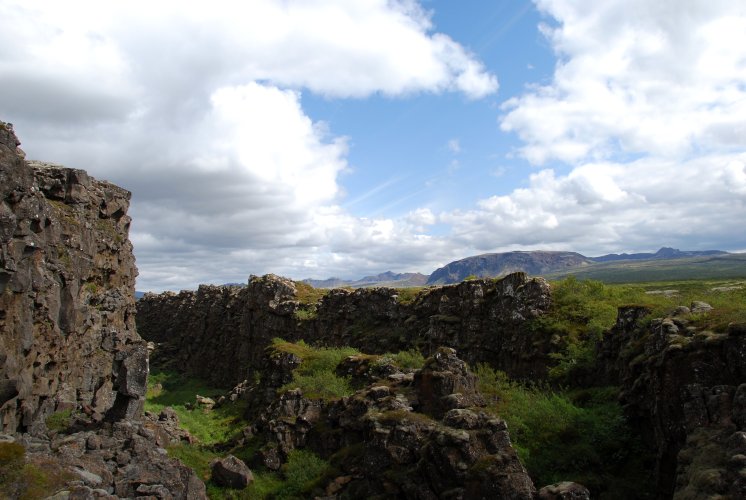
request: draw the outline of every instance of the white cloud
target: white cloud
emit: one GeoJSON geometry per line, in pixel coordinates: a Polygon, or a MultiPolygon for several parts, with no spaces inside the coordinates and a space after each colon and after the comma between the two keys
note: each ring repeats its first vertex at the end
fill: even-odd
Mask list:
{"type": "Polygon", "coordinates": [[[453,91],[474,100],[497,91],[497,81],[472,54],[445,34],[435,32],[426,12],[414,1],[366,0],[303,0],[115,2],[30,0],[0,2],[3,29],[0,33],[0,112],[3,119],[13,121],[29,156],[87,169],[95,177],[107,178],[133,191],[133,232],[142,288],[180,288],[200,282],[220,282],[253,272],[288,272],[297,276],[307,264],[317,269],[319,262],[376,268],[379,264],[413,262],[425,255],[425,237],[414,235],[415,223],[353,218],[338,207],[341,194],[338,177],[347,167],[347,139],[330,135],[325,124],[311,121],[300,105],[300,90],[337,98],[453,91]]]}
{"type": "Polygon", "coordinates": [[[451,138],[447,143],[447,147],[450,152],[454,154],[457,154],[461,152],[461,148],[459,139],[457,138],[451,138]]]}
{"type": "Polygon", "coordinates": [[[440,220],[452,226],[454,236],[462,248],[470,248],[480,252],[508,249],[516,245],[520,248],[544,248],[573,250],[595,255],[624,249],[653,250],[655,246],[670,245],[691,249],[720,248],[730,244],[730,248],[742,247],[746,241],[741,226],[746,217],[746,152],[736,155],[710,155],[683,162],[646,158],[624,164],[607,162],[585,164],[560,177],[551,168],[532,174],[528,187],[515,190],[508,195],[491,197],[481,201],[476,209],[441,214],[440,220]]]}
{"type": "Polygon", "coordinates": [[[617,152],[650,154],[661,157],[685,158],[690,155],[746,147],[746,40],[746,10],[741,2],[690,0],[675,2],[652,2],[645,0],[574,1],[556,0],[537,0],[538,7],[559,21],[558,27],[543,27],[560,60],[551,83],[534,89],[505,103],[501,126],[503,130],[517,133],[525,144],[519,151],[532,163],[542,164],[554,158],[571,163],[583,160],[608,158],[617,152]]]}

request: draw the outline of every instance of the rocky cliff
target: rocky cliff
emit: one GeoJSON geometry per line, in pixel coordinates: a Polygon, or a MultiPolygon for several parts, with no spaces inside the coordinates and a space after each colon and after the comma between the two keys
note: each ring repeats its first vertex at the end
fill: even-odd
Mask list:
{"type": "Polygon", "coordinates": [[[141,411],[145,389],[147,361],[145,348],[135,329],[134,281],[137,274],[128,233],[130,219],[126,214],[131,193],[114,185],[91,178],[84,171],[25,161],[11,126],[0,123],[0,331],[0,415],[4,432],[42,431],[46,417],[57,411],[85,407],[102,419],[105,414],[134,415],[141,411]]]}
{"type": "Polygon", "coordinates": [[[599,345],[596,382],[617,384],[623,389],[620,398],[628,413],[655,444],[658,453],[657,462],[658,496],[665,498],[746,498],[746,324],[731,324],[724,333],[703,330],[693,326],[692,309],[699,314],[707,311],[708,305],[699,303],[692,308],[680,307],[664,318],[649,318],[650,310],[639,305],[620,308],[616,325],[607,332],[599,345]]]}
{"type": "Polygon", "coordinates": [[[11,126],[0,121],[0,458],[0,498],[42,498],[57,493],[54,498],[108,498],[146,496],[150,498],[205,498],[205,486],[190,469],[165,455],[164,431],[157,422],[141,423],[148,371],[147,348],[135,329],[134,281],[137,273],[128,234],[130,219],[127,215],[130,193],[114,185],[91,178],[85,171],[26,161],[11,126]]]}
{"type": "Polygon", "coordinates": [[[415,347],[428,355],[441,346],[457,348],[461,357],[470,363],[487,362],[518,378],[545,377],[551,347],[547,338],[537,337],[527,326],[527,320],[541,314],[550,307],[550,289],[543,279],[531,279],[521,272],[498,281],[477,280],[449,286],[426,289],[407,301],[391,288],[335,289],[323,296],[318,303],[304,299],[295,282],[272,275],[251,278],[247,287],[200,286],[198,290],[144,296],[137,304],[137,328],[144,339],[160,343],[159,355],[183,370],[221,385],[231,386],[249,377],[252,371],[262,367],[264,350],[275,337],[334,346],[351,346],[370,353],[394,352],[415,347]]]}

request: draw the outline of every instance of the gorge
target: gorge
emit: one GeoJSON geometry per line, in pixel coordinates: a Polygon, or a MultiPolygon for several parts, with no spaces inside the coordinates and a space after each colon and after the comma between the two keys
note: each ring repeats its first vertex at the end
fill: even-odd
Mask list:
{"type": "MultiPolygon", "coordinates": [[[[701,321],[712,309],[701,302],[660,312],[640,303],[619,307],[614,327],[575,339],[549,320],[560,302],[555,285],[517,272],[499,280],[481,279],[408,291],[389,288],[319,290],[275,275],[251,276],[246,286],[200,286],[199,290],[147,295],[135,303],[134,282],[137,273],[128,234],[129,191],[91,178],[84,171],[26,161],[11,126],[0,122],[0,402],[3,492],[7,497],[56,498],[206,498],[205,478],[169,455],[170,447],[193,439],[178,427],[174,411],[144,412],[149,372],[155,367],[203,379],[226,390],[228,400],[242,400],[244,422],[236,434],[214,449],[224,457],[240,449],[250,465],[281,473],[299,450],[311,452],[332,464],[307,490],[307,498],[588,498],[590,494],[632,498],[742,498],[746,496],[746,323],[734,321],[715,328],[701,321]],[[536,485],[515,450],[508,427],[478,374],[498,370],[516,383],[570,385],[581,391],[612,387],[626,424],[650,453],[651,485],[629,483],[613,490],[569,481],[536,485]],[[299,376],[326,349],[347,353],[329,370],[351,387],[343,396],[302,391],[299,376]],[[576,342],[582,342],[593,362],[571,363],[563,379],[551,376],[576,342]],[[424,357],[418,367],[406,366],[391,353],[414,352],[424,357]]],[[[586,450],[604,463],[630,450],[586,450]]],[[[566,461],[580,461],[585,457],[567,456],[566,461]]]]}

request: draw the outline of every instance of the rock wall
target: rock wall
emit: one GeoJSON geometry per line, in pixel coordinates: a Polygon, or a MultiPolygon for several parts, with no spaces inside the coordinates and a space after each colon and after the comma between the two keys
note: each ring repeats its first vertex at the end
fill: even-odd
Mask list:
{"type": "Polygon", "coordinates": [[[45,432],[45,418],[57,410],[82,409],[99,421],[105,417],[136,417],[141,413],[147,373],[147,351],[135,328],[134,282],[137,273],[128,234],[131,219],[126,215],[131,194],[122,188],[91,178],[84,171],[25,161],[11,125],[0,122],[0,428],[7,433],[25,432],[35,434],[45,432]]]}
{"type": "Polygon", "coordinates": [[[428,355],[441,346],[457,348],[461,357],[470,363],[487,362],[518,378],[545,377],[552,346],[547,338],[538,338],[528,327],[527,320],[543,313],[550,307],[550,291],[547,283],[541,278],[529,279],[524,273],[517,273],[500,280],[473,280],[455,285],[426,289],[409,302],[403,301],[395,289],[380,288],[332,290],[316,304],[301,304],[296,283],[273,275],[251,278],[247,286],[200,286],[198,290],[156,295],[148,294],[137,302],[137,329],[146,340],[160,343],[159,355],[181,370],[197,375],[219,385],[232,386],[249,377],[251,372],[262,367],[264,350],[274,336],[293,341],[301,339],[330,346],[353,346],[369,353],[382,353],[417,348],[428,355]]]}
{"type": "Polygon", "coordinates": [[[596,379],[598,383],[619,385],[622,389],[620,400],[629,416],[640,424],[641,431],[648,433],[658,452],[657,462],[658,494],[660,498],[746,498],[746,325],[732,324],[722,333],[698,329],[691,324],[689,308],[679,308],[666,318],[649,319],[649,309],[638,306],[620,307],[616,326],[606,333],[598,347],[599,369],[596,379]]]}

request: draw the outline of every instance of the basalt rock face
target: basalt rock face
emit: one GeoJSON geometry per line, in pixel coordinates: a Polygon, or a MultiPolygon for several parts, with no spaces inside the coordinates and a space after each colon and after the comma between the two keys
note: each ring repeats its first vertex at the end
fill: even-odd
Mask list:
{"type": "MultiPolygon", "coordinates": [[[[511,444],[505,422],[481,410],[482,399],[475,387],[474,377],[452,349],[443,347],[436,350],[425,366],[415,373],[389,372],[376,374],[368,372],[367,384],[350,396],[332,400],[307,398],[299,388],[282,392],[262,411],[246,434],[250,436],[263,436],[267,442],[255,457],[260,464],[276,470],[295,448],[310,449],[329,460],[335,466],[335,474],[325,479],[323,487],[327,498],[401,498],[424,499],[447,498],[458,499],[479,498],[534,499],[535,488],[511,444]]],[[[359,364],[360,359],[352,359],[342,363],[347,367],[359,364]]]]}
{"type": "Polygon", "coordinates": [[[607,333],[599,347],[599,382],[619,384],[622,388],[620,399],[629,416],[650,432],[658,451],[657,463],[658,495],[663,498],[711,498],[746,498],[746,360],[746,326],[734,324],[725,332],[702,331],[691,324],[688,308],[679,308],[666,318],[645,320],[650,311],[639,306],[620,308],[616,326],[607,333]]]}
{"type": "Polygon", "coordinates": [[[25,161],[11,126],[0,122],[0,332],[0,421],[3,432],[43,432],[45,418],[56,411],[84,407],[101,418],[106,414],[133,417],[141,411],[147,372],[147,352],[135,329],[134,281],[137,274],[128,233],[130,219],[126,214],[131,193],[114,185],[91,178],[84,171],[25,161]]]}
{"type": "MultiPolygon", "coordinates": [[[[167,456],[164,446],[170,444],[172,423],[154,419],[141,422],[148,371],[148,351],[135,329],[134,281],[137,273],[128,234],[130,219],[126,214],[131,194],[122,188],[91,178],[84,171],[25,161],[11,126],[0,121],[0,432],[3,441],[15,441],[23,446],[27,463],[39,465],[42,471],[60,471],[67,484],[53,498],[116,498],[205,499],[205,486],[192,470],[167,456]]],[[[41,472],[38,481],[44,484],[46,472],[41,472]]]]}
{"type": "Polygon", "coordinates": [[[264,349],[275,336],[293,341],[301,339],[330,346],[352,346],[373,354],[416,348],[430,355],[439,345],[457,348],[463,359],[470,363],[487,362],[517,378],[545,377],[552,346],[547,338],[536,339],[527,326],[529,320],[543,314],[550,306],[550,286],[542,279],[531,279],[521,272],[499,280],[474,280],[455,285],[426,289],[410,302],[402,302],[396,289],[378,288],[351,290],[342,289],[330,290],[316,305],[301,304],[296,286],[292,281],[272,275],[251,278],[247,287],[202,286],[195,292],[148,294],[137,302],[137,330],[146,339],[160,344],[158,351],[163,359],[173,360],[174,366],[221,385],[232,386],[249,377],[251,371],[264,369],[264,349]]]}

